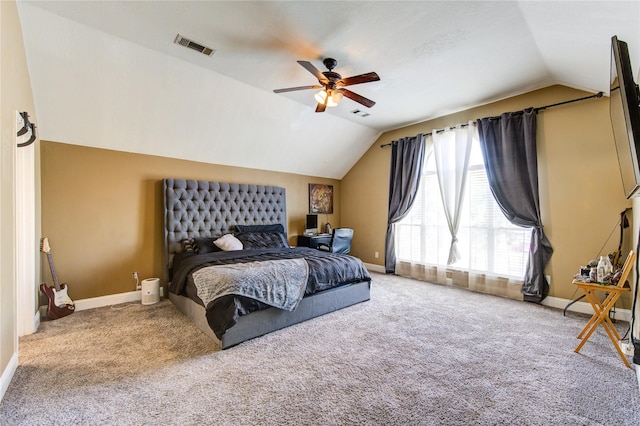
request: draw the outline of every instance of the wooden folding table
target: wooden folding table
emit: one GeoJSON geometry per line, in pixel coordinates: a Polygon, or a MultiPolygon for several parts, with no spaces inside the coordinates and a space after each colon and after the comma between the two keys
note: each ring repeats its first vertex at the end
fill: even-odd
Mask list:
{"type": "Polygon", "coordinates": [[[628,368],[632,368],[629,363],[619,345],[620,336],[612,322],[609,316],[609,312],[614,306],[616,302],[622,294],[631,290],[629,287],[624,287],[633,266],[636,255],[634,251],[630,251],[623,267],[620,279],[616,285],[607,285],[596,283],[590,283],[574,280],[573,284],[582,289],[587,299],[595,312],[578,336],[581,341],[574,351],[578,353],[600,324],[602,325],[613,344],[620,357],[628,368]],[[601,301],[597,292],[605,293],[604,300],[601,301]]]}

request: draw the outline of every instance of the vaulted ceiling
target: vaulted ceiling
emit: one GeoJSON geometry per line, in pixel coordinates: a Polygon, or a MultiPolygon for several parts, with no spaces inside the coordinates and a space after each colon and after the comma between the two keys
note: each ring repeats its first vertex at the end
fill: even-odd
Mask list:
{"type": "Polygon", "coordinates": [[[561,84],[591,92],[608,92],[611,35],[628,42],[635,71],[640,67],[640,1],[497,1],[362,1],[226,1],[22,1],[18,2],[41,139],[209,162],[341,179],[382,132],[554,84],[561,84]],[[316,78],[295,61],[309,61],[324,72],[322,58],[337,58],[337,70],[343,77],[376,71],[381,81],[351,86],[353,91],[377,102],[370,110],[349,99],[323,113],[315,113],[314,89],[276,94],[273,89],[317,84],[316,78]],[[177,33],[216,50],[210,57],[174,43],[177,33]]]}

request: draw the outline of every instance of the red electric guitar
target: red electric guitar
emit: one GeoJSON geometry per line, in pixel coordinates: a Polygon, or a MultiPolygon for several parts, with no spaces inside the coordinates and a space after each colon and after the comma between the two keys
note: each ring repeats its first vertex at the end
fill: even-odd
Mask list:
{"type": "Polygon", "coordinates": [[[48,238],[42,238],[40,247],[41,251],[47,255],[49,265],[54,283],[54,287],[48,287],[45,282],[40,285],[40,290],[48,297],[47,316],[51,319],[58,319],[67,316],[74,312],[75,308],[74,303],[68,295],[68,287],[65,283],[59,284],[52,257],[50,247],[48,242],[48,238]]]}

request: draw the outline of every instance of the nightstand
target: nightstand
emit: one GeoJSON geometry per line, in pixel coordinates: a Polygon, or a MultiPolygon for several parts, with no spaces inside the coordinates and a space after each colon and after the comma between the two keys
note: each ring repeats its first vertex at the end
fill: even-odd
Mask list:
{"type": "Polygon", "coordinates": [[[297,246],[302,247],[307,247],[317,249],[320,244],[330,245],[331,241],[331,234],[321,234],[315,235],[310,236],[304,235],[298,235],[297,240],[297,246]]]}

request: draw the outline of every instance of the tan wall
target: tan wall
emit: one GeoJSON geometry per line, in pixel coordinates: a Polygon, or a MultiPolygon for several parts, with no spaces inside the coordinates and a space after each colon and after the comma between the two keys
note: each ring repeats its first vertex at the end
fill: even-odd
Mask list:
{"type": "MultiPolygon", "coordinates": [[[[1,138],[0,161],[0,315],[0,375],[4,374],[10,360],[17,352],[17,330],[16,313],[17,297],[16,293],[15,236],[16,229],[15,210],[15,166],[16,144],[14,131],[15,111],[29,111],[33,122],[37,121],[27,66],[21,29],[15,1],[1,1],[0,6],[0,133],[1,138]]],[[[36,172],[36,197],[39,197],[39,155],[36,154],[35,162],[36,172]]],[[[39,212],[36,212],[36,224],[40,219],[39,212]]],[[[33,315],[36,311],[36,303],[34,299],[33,315]]],[[[39,225],[36,225],[36,232],[39,232],[39,225]]],[[[40,205],[36,200],[36,209],[40,205]]],[[[36,270],[36,277],[41,271],[36,270]]]]}
{"type": "MultiPolygon", "coordinates": [[[[161,178],[180,178],[281,186],[286,188],[289,242],[295,246],[297,234],[302,233],[308,208],[308,183],[330,184],[334,186],[334,214],[319,216],[319,223],[328,221],[334,226],[340,226],[341,185],[338,180],[217,165],[44,141],[41,145],[42,171],[42,235],[49,239],[55,266],[60,282],[68,282],[71,298],[78,299],[121,293],[135,290],[132,272],[138,272],[141,280],[150,277],[162,277],[162,211],[161,178]]],[[[47,282],[52,283],[47,272],[45,276],[47,282]]]]}
{"type": "MultiPolygon", "coordinates": [[[[555,251],[547,270],[551,278],[550,296],[572,299],[575,289],[571,281],[579,266],[596,256],[604,244],[606,252],[616,250],[619,240],[616,226],[620,212],[631,205],[624,197],[608,110],[609,104],[608,97],[579,102],[542,111],[538,114],[538,147],[540,200],[543,225],[555,251]]],[[[554,86],[476,108],[384,133],[343,179],[342,220],[343,224],[355,227],[358,231],[353,244],[353,254],[370,263],[384,265],[384,251],[388,204],[388,187],[390,154],[391,150],[380,145],[405,137],[505,112],[546,105],[590,95],[584,92],[560,86],[554,86]],[[380,253],[380,258],[373,257],[376,251],[380,253]]]]}
{"type": "MultiPolygon", "coordinates": [[[[341,181],[288,174],[215,165],[47,142],[42,143],[42,216],[43,236],[49,237],[60,279],[69,283],[72,296],[77,299],[123,292],[132,290],[131,272],[138,271],[141,277],[158,276],[161,272],[161,214],[159,181],[163,176],[278,185],[287,187],[290,243],[295,244],[295,236],[302,231],[308,207],[308,182],[334,184],[335,209],[333,215],[320,217],[334,226],[352,226],[355,230],[352,253],[368,263],[383,265],[388,196],[388,177],[390,150],[379,146],[402,137],[527,107],[545,105],[585,96],[584,92],[560,86],[555,86],[498,102],[385,133],[379,139],[341,181]]],[[[555,251],[547,272],[552,277],[550,296],[568,299],[575,297],[571,279],[581,265],[597,254],[604,244],[606,252],[614,250],[618,243],[617,223],[620,212],[631,204],[623,195],[608,113],[608,98],[601,98],[544,110],[538,114],[538,140],[541,210],[544,225],[555,251]]]]}

